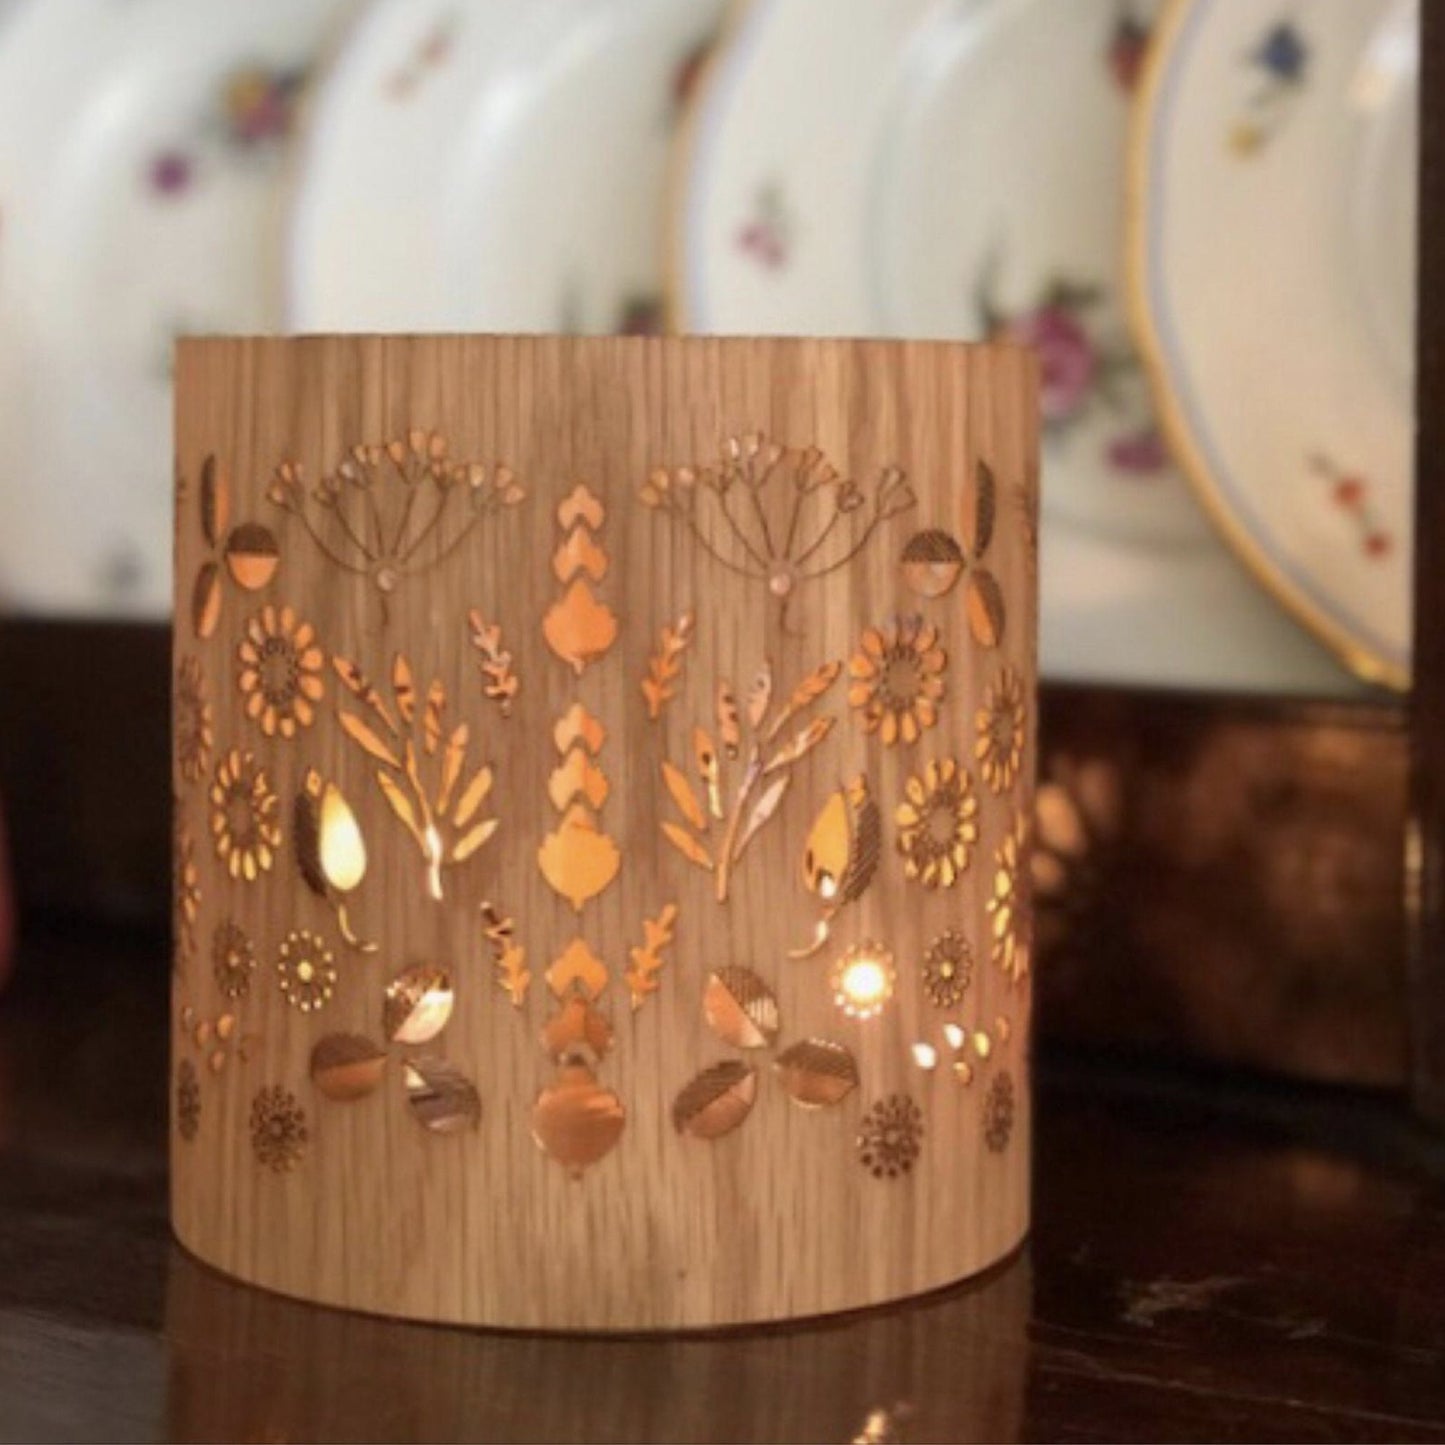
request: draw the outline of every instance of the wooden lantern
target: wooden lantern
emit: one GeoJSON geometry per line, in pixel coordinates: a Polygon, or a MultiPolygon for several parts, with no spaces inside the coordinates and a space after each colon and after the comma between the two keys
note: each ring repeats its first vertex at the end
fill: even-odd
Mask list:
{"type": "Polygon", "coordinates": [[[1030,842],[1035,732],[1037,438],[1035,363],[1014,347],[843,341],[426,337],[184,341],[178,357],[173,1219],[183,1244],[219,1269],[290,1295],[392,1315],[497,1326],[616,1330],[706,1327],[845,1311],[941,1286],[988,1266],[1018,1246],[1028,1226],[1030,842]]]}

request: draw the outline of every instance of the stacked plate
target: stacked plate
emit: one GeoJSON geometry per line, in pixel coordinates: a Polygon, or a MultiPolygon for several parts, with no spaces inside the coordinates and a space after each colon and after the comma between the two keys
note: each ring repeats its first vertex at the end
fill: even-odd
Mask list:
{"type": "Polygon", "coordinates": [[[181,19],[172,0],[18,0],[0,18],[0,233],[0,409],[23,467],[0,493],[0,595],[27,609],[162,615],[168,596],[167,352],[177,330],[660,330],[1019,338],[1039,347],[1045,380],[1044,669],[1053,676],[1167,685],[1339,693],[1356,677],[1404,686],[1409,662],[1410,457],[1418,0],[1323,0],[1291,7],[1221,0],[753,0],[254,0],[190,0],[181,19]]]}

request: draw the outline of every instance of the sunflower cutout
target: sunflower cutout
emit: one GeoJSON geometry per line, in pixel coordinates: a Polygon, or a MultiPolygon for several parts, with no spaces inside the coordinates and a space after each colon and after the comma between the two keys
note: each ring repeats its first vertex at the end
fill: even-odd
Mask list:
{"type": "Polygon", "coordinates": [[[232,877],[253,881],[269,870],[282,840],[277,820],[278,800],[267,775],[251,753],[232,748],[217,764],[210,792],[211,826],[216,852],[232,877]]]}
{"type": "Polygon", "coordinates": [[[1023,681],[1014,669],[1005,667],[988,687],[975,719],[977,736],[975,755],[983,782],[996,796],[1007,792],[1017,779],[1022,764],[1027,732],[1027,714],[1023,681]]]}
{"type": "Polygon", "coordinates": [[[1025,814],[1016,814],[1012,828],[996,850],[993,884],[985,906],[991,921],[992,959],[1014,983],[1020,982],[1029,972],[1031,946],[1029,920],[1031,880],[1029,874],[1030,831],[1025,814]]]}
{"type": "Polygon", "coordinates": [[[174,723],[177,765],[182,779],[189,784],[199,781],[210,768],[213,740],[213,713],[205,693],[204,674],[199,659],[187,655],[178,667],[174,700],[174,723]]]}
{"type": "Polygon", "coordinates": [[[218,925],[212,936],[212,960],[214,977],[218,991],[227,999],[236,1000],[244,998],[249,993],[256,962],[253,945],[245,932],[231,920],[225,920],[218,925]]]}
{"type": "Polygon", "coordinates": [[[251,1133],[254,1152],[259,1163],[277,1173],[288,1172],[300,1162],[309,1138],[305,1113],[291,1092],[278,1085],[260,1088],[253,1101],[251,1116],[251,1133]]]}
{"type": "Polygon", "coordinates": [[[950,758],[930,762],[921,775],[910,777],[905,786],[905,801],[898,806],[894,815],[898,828],[897,846],[903,857],[906,875],[930,889],[950,888],[969,865],[978,836],[978,803],[970,774],[950,758]]]}
{"type": "Polygon", "coordinates": [[[870,627],[864,630],[858,651],[849,663],[850,684],[849,703],[860,712],[864,732],[878,735],[885,746],[916,743],[923,731],[937,724],[939,704],[944,697],[947,654],[939,643],[939,630],[916,615],[897,619],[884,628],[870,627]]]}
{"type": "Polygon", "coordinates": [[[239,689],[245,699],[246,716],[258,723],[266,737],[293,738],[299,728],[309,727],[315,718],[315,706],[325,693],[322,675],[324,655],[317,643],[313,626],[298,620],[293,608],[268,605],[249,620],[237,652],[239,689]]]}
{"type": "Polygon", "coordinates": [[[922,980],[925,994],[936,1009],[947,1010],[961,1003],[971,982],[973,966],[973,950],[965,936],[957,929],[948,929],[933,940],[925,954],[922,966],[922,980]]]}
{"type": "Polygon", "coordinates": [[[338,976],[333,954],[322,938],[305,928],[289,933],[278,949],[276,967],[280,988],[288,1003],[303,1013],[318,1012],[332,997],[338,976]]]}

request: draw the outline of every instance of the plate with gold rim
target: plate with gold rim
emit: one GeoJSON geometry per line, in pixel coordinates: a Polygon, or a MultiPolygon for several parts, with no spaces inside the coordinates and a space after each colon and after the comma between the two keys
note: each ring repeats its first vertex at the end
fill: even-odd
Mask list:
{"type": "Polygon", "coordinates": [[[288,319],[294,329],[310,331],[437,330],[647,332],[661,327],[661,209],[674,122],[722,18],[723,0],[374,0],[332,66],[310,114],[291,214],[287,262],[288,319]]]}
{"type": "Polygon", "coordinates": [[[697,92],[670,212],[674,311],[681,326],[698,331],[1016,338],[1039,347],[1045,386],[1042,661],[1048,675],[1124,682],[1328,692],[1351,686],[1331,658],[1275,607],[1216,536],[1161,443],[1148,386],[1127,326],[1119,201],[1124,183],[1128,110],[1159,4],[1144,0],[906,0],[751,0],[697,92]]]}
{"type": "Polygon", "coordinates": [[[1169,439],[1222,533],[1275,596],[1362,677],[1401,688],[1409,682],[1411,624],[1414,242],[1420,11],[1416,0],[1321,0],[1262,11],[1217,0],[1181,0],[1168,10],[1147,75],[1136,123],[1130,242],[1136,328],[1150,361],[1169,439]]]}
{"type": "Polygon", "coordinates": [[[353,0],[125,0],[20,0],[0,12],[0,412],[13,474],[0,490],[0,605],[15,611],[162,618],[171,610],[172,460],[170,354],[174,336],[187,331],[265,331],[281,321],[274,259],[288,148],[315,65],[353,8],[353,0]]]}

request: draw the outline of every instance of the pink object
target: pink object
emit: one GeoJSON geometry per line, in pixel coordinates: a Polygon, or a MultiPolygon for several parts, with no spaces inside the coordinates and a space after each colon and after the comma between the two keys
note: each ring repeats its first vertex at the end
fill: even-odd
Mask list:
{"type": "Polygon", "coordinates": [[[1058,305],[1049,305],[1017,318],[1007,326],[1009,338],[1036,348],[1041,362],[1041,410],[1046,423],[1067,420],[1087,401],[1098,369],[1098,354],[1085,329],[1070,311],[1058,305]]]}

